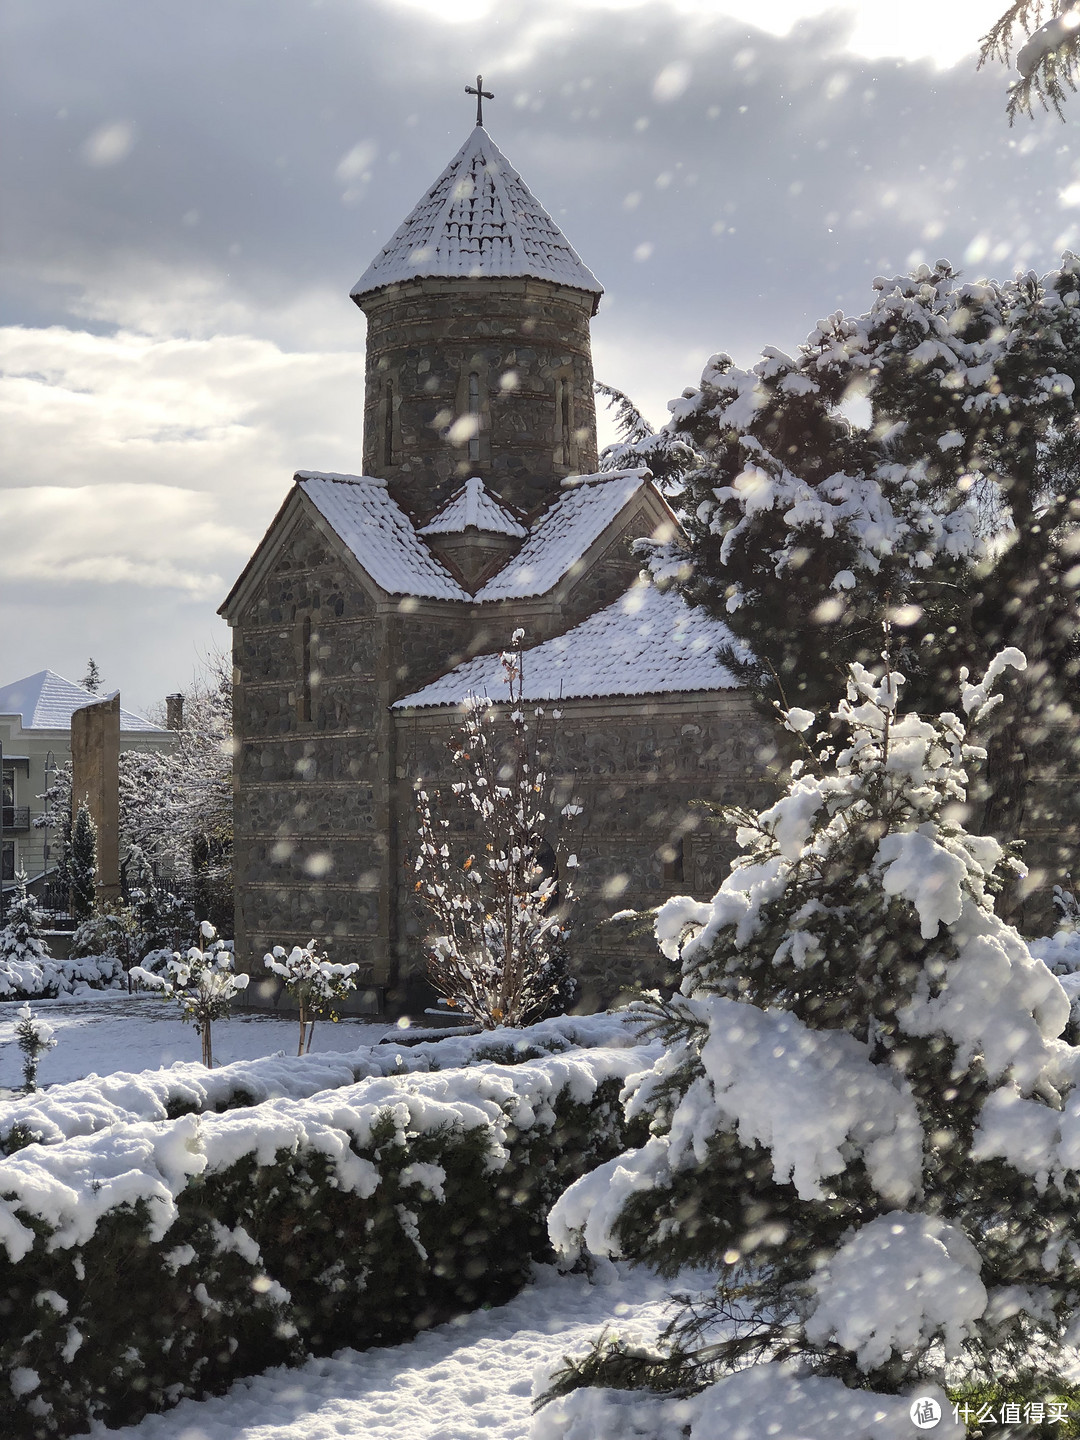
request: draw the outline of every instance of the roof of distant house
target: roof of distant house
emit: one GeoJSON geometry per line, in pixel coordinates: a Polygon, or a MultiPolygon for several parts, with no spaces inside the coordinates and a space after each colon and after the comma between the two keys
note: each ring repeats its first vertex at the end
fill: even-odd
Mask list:
{"type": "Polygon", "coordinates": [[[351,293],[355,299],[392,284],[423,276],[439,276],[467,278],[509,276],[534,277],[586,291],[599,298],[603,288],[482,126],[476,126],[459,151],[360,278],[351,293]]]}
{"type": "MultiPolygon", "coordinates": [[[[42,729],[69,729],[73,711],[110,697],[97,695],[47,669],[0,688],[0,715],[20,715],[23,730],[42,729]]],[[[120,730],[169,734],[163,728],[121,707],[120,714],[120,730]]]]}
{"type": "Polygon", "coordinates": [[[372,579],[388,594],[444,599],[468,600],[472,598],[419,540],[407,515],[389,495],[385,481],[376,478],[329,473],[302,471],[296,473],[296,481],[372,579]]]}
{"type": "Polygon", "coordinates": [[[480,601],[524,598],[546,594],[567,574],[650,478],[648,470],[628,470],[573,478],[569,486],[535,524],[519,553],[477,592],[475,598],[480,601]]]}
{"type": "MultiPolygon", "coordinates": [[[[734,640],[726,624],[687,604],[675,590],[661,591],[649,582],[639,581],[615,602],[565,633],[522,653],[523,701],[536,701],[735,689],[738,682],[716,656],[719,645],[734,640]]],[[[419,708],[460,704],[469,694],[489,697],[494,703],[509,699],[500,651],[469,660],[418,691],[397,701],[394,708],[419,708]]]]}
{"type": "Polygon", "coordinates": [[[509,510],[498,503],[488,491],[479,477],[471,477],[417,534],[421,536],[462,533],[470,527],[482,532],[523,538],[529,533],[509,510]]]}

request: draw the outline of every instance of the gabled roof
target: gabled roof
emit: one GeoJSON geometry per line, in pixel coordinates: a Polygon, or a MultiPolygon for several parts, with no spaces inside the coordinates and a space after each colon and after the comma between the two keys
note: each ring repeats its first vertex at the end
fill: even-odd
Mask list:
{"type": "MultiPolygon", "coordinates": [[[[72,711],[109,697],[99,696],[47,669],[0,688],[0,715],[20,715],[22,730],[45,729],[70,729],[72,711]]],[[[120,730],[168,734],[163,728],[133,713],[120,708],[120,730]]]]}
{"type": "Polygon", "coordinates": [[[524,598],[546,594],[564,577],[638,492],[651,483],[648,470],[630,470],[574,478],[556,502],[541,516],[518,554],[476,593],[475,600],[484,601],[524,598]]]}
{"type": "Polygon", "coordinates": [[[502,276],[534,277],[600,295],[603,289],[481,125],[476,127],[459,151],[361,277],[351,293],[354,300],[388,285],[422,276],[475,277],[502,276]]]}
{"type": "MultiPolygon", "coordinates": [[[[615,602],[566,633],[523,652],[523,700],[535,701],[733,689],[738,683],[716,657],[718,645],[733,638],[723,622],[709,617],[703,609],[690,607],[675,590],[659,591],[652,583],[639,581],[615,602]]],[[[500,652],[470,659],[418,691],[395,702],[394,709],[458,705],[470,694],[489,697],[494,703],[509,699],[500,652]]]]}
{"type": "Polygon", "coordinates": [[[490,495],[480,478],[472,477],[435,515],[426,525],[417,532],[420,536],[462,533],[470,527],[486,533],[506,535],[523,539],[528,533],[525,527],[490,495]]]}
{"type": "Polygon", "coordinates": [[[302,471],[294,479],[374,582],[388,594],[459,600],[473,599],[417,537],[409,518],[388,493],[385,481],[371,477],[302,471]]]}

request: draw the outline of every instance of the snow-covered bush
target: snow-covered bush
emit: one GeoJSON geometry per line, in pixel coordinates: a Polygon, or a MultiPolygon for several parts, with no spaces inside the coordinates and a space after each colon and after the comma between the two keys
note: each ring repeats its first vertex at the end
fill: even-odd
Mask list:
{"type": "Polygon", "coordinates": [[[183,1019],[193,1024],[201,1040],[203,1065],[212,1068],[212,1021],[229,1015],[235,995],[248,987],[249,975],[233,971],[233,954],[230,944],[217,938],[215,928],[207,921],[202,921],[199,932],[206,947],[192,946],[183,957],[178,952],[168,961],[165,975],[140,966],[132,967],[129,973],[132,979],[161,992],[164,998],[176,998],[183,1019]]]}
{"type": "Polygon", "coordinates": [[[122,1127],[53,1145],[30,1144],[5,1159],[0,1214],[0,1291],[6,1304],[0,1343],[0,1426],[4,1440],[34,1440],[77,1433],[95,1419],[116,1426],[274,1365],[342,1347],[392,1343],[462,1311],[508,1299],[530,1275],[533,1260],[550,1258],[545,1221],[550,1205],[569,1181],[624,1148],[628,1137],[617,1095],[642,1062],[640,1050],[624,1048],[577,1051],[511,1067],[487,1064],[458,1071],[374,1079],[306,1101],[278,1100],[239,1111],[122,1127]]]}
{"type": "MultiPolygon", "coordinates": [[[[900,714],[901,675],[875,677],[856,663],[829,732],[795,764],[787,794],[766,811],[735,815],[741,855],[712,901],[674,898],[658,911],[656,934],[664,953],[683,964],[681,991],[655,1012],[671,1048],[628,1101],[629,1117],[651,1121],[651,1139],[572,1186],[553,1211],[550,1230],[560,1248],[634,1257],[672,1273],[688,1261],[720,1268],[718,1285],[683,1309],[668,1331],[668,1352],[639,1362],[618,1345],[559,1378],[562,1391],[583,1377],[603,1387],[609,1374],[655,1389],[656,1370],[666,1370],[668,1387],[699,1394],[691,1435],[764,1434],[727,1425],[728,1408],[756,1374],[778,1414],[801,1386],[827,1401],[831,1427],[799,1429],[800,1438],[908,1436],[908,1421],[870,1424],[872,1408],[898,1409],[887,1397],[944,1385],[988,1387],[1021,1402],[1067,1392],[1080,1326],[1080,1102],[1078,1052],[1059,1040],[1070,1010],[1060,983],[994,910],[993,896],[1016,865],[997,841],[962,829],[969,764],[982,757],[958,715],[900,714]]],[[[982,684],[962,683],[962,707],[974,726],[995,707],[994,687],[1006,665],[1023,668],[1024,656],[1012,650],[995,659],[982,684]]],[[[785,713],[788,729],[805,736],[815,716],[797,708],[785,713]]],[[[561,1399],[567,1436],[576,1408],[603,1401],[561,1399]]]]}
{"type": "Polygon", "coordinates": [[[51,1086],[49,1091],[0,1101],[0,1152],[11,1153],[29,1138],[50,1145],[113,1127],[251,1107],[271,1099],[306,1099],[323,1091],[346,1088],[369,1078],[434,1072],[486,1064],[515,1065],[578,1049],[643,1049],[644,1016],[637,1005],[615,1013],[590,1016],[558,1016],[526,1028],[473,1034],[444,1031],[440,1039],[411,1043],[393,1038],[349,1052],[321,1052],[298,1057],[277,1055],[236,1062],[208,1070],[198,1062],[175,1062],[168,1068],[131,1073],[119,1071],[51,1086]]]}
{"type": "Polygon", "coordinates": [[[41,1019],[33,1016],[31,1006],[27,1003],[20,1007],[15,1028],[16,1042],[23,1056],[23,1067],[24,1087],[28,1094],[36,1090],[37,1069],[41,1056],[57,1044],[52,1025],[41,1019]]]}
{"type": "Polygon", "coordinates": [[[1074,1044],[1080,1043],[1080,907],[1074,894],[1060,886],[1054,886],[1054,904],[1058,914],[1058,927],[1053,935],[1032,940],[1028,943],[1032,954],[1041,959],[1059,979],[1070,1001],[1071,1010],[1069,1025],[1064,1037],[1074,1044]]]}
{"type": "Polygon", "coordinates": [[[356,986],[352,977],[360,970],[358,964],[337,964],[330,961],[327,955],[317,950],[316,942],[313,938],[306,947],[295,946],[289,953],[280,945],[264,956],[264,965],[283,980],[285,987],[298,1005],[300,1026],[298,1056],[310,1050],[316,1018],[328,1013],[335,1021],[338,1017],[337,1006],[356,986]]]}
{"type": "MultiPolygon", "coordinates": [[[[567,1008],[577,990],[568,968],[567,943],[576,856],[558,852],[545,838],[547,778],[538,733],[545,711],[539,706],[528,716],[522,704],[522,630],[516,630],[502,660],[511,709],[505,734],[490,697],[467,697],[460,734],[452,753],[461,778],[450,786],[451,796],[418,788],[419,842],[415,858],[416,892],[429,913],[432,928],[425,940],[429,980],[448,1003],[486,1028],[524,1025],[567,1008]],[[473,821],[479,845],[464,858],[454,853],[451,813],[473,821]]],[[[568,819],[581,813],[581,807],[569,803],[562,812],[568,819]]]]}

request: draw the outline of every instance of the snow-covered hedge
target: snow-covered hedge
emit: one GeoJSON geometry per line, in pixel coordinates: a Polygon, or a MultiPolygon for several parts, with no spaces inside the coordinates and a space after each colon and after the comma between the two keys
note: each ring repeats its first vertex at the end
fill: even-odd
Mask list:
{"type": "Polygon", "coordinates": [[[11,1440],[73,1434],[95,1417],[116,1425],[312,1351],[396,1341],[478,1303],[508,1298],[525,1280],[532,1260],[549,1254],[545,1217],[568,1182],[622,1150],[629,1140],[618,1097],[627,1079],[657,1058],[652,1046],[580,1049],[514,1066],[486,1064],[436,1073],[376,1078],[308,1100],[276,1100],[241,1110],[118,1127],[100,1134],[29,1147],[5,1160],[0,1178],[0,1376],[0,1433],[11,1440]]]}
{"type": "Polygon", "coordinates": [[[487,1062],[514,1064],[579,1047],[629,1047],[639,1045],[642,1022],[632,1007],[626,1011],[582,1017],[559,1016],[523,1029],[456,1035],[420,1043],[384,1043],[344,1053],[318,1053],[295,1057],[277,1055],[229,1064],[210,1070],[197,1062],[177,1062],[167,1069],[94,1076],[0,1102],[0,1153],[12,1153],[31,1143],[55,1144],[66,1139],[97,1133],[116,1125],[178,1118],[182,1115],[232,1110],[274,1099],[302,1099],[373,1077],[443,1070],[487,1062]]]}
{"type": "Polygon", "coordinates": [[[75,993],[80,987],[95,989],[120,988],[124,981],[123,968],[118,960],[111,956],[91,956],[66,960],[47,957],[35,960],[0,960],[0,1000],[54,998],[59,995],[75,993]]]}

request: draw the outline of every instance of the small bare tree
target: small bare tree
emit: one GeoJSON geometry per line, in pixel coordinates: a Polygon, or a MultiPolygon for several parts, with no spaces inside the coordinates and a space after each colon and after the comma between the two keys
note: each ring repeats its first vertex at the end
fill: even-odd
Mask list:
{"type": "Polygon", "coordinates": [[[360,970],[358,963],[336,964],[317,949],[316,941],[312,938],[306,947],[294,946],[289,953],[281,946],[275,946],[271,952],[264,955],[265,966],[281,978],[298,1006],[300,1026],[298,1056],[310,1052],[316,1018],[326,1014],[335,1022],[339,1019],[338,1006],[355,987],[354,975],[360,970]]]}
{"type": "MultiPolygon", "coordinates": [[[[573,900],[571,877],[578,860],[559,838],[554,845],[545,835],[548,776],[543,764],[540,728],[546,718],[542,706],[527,714],[523,704],[522,631],[517,630],[502,660],[510,707],[506,730],[490,697],[467,698],[459,737],[451,750],[460,778],[445,791],[431,791],[420,782],[417,798],[419,844],[415,860],[415,889],[434,923],[426,941],[429,979],[448,1003],[485,1028],[524,1025],[565,1009],[576,990],[567,965],[568,920],[573,900]],[[478,844],[464,859],[454,853],[450,813],[473,818],[478,844]]],[[[571,802],[562,808],[563,818],[580,816],[581,807],[571,802]]]]}

